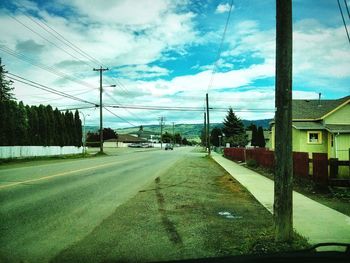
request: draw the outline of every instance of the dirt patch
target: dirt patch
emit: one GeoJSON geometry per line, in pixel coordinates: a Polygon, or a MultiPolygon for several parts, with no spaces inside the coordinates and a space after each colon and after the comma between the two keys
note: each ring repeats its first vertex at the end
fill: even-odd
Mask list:
{"type": "Polygon", "coordinates": [[[158,211],[159,211],[161,215],[161,219],[163,226],[168,234],[170,240],[175,244],[182,243],[181,237],[177,231],[176,227],[172,221],[171,221],[167,215],[164,203],[165,202],[163,194],[161,193],[161,189],[159,185],[160,181],[160,179],[158,176],[155,180],[156,185],[156,189],[155,191],[157,199],[158,205],[158,211]]]}

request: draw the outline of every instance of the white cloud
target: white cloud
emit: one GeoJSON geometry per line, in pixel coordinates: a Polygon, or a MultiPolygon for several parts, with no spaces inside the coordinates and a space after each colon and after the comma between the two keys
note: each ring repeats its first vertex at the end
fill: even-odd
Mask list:
{"type": "Polygon", "coordinates": [[[116,69],[116,76],[121,75],[124,77],[132,79],[151,78],[163,76],[165,76],[169,74],[169,70],[168,69],[157,66],[141,65],[131,65],[133,66],[129,66],[116,69]]]}
{"type": "MultiPolygon", "coordinates": [[[[215,12],[216,13],[220,13],[218,14],[229,12],[230,8],[230,4],[228,3],[221,3],[223,4],[219,4],[216,9],[215,12]]],[[[234,10],[234,6],[232,6],[232,10],[234,10]]]]}
{"type": "MultiPolygon", "coordinates": [[[[321,24],[317,20],[302,20],[294,25],[293,42],[293,69],[294,77],[301,75],[309,79],[317,77],[321,78],[334,78],[338,79],[350,77],[350,54],[348,51],[348,43],[346,43],[346,38],[343,27],[327,27],[321,24]]],[[[230,42],[232,47],[230,51],[223,52],[222,56],[235,57],[239,57],[250,56],[254,58],[262,58],[265,60],[274,60],[275,56],[275,33],[274,29],[268,30],[260,30],[258,24],[254,21],[245,21],[238,24],[235,29],[235,35],[231,37],[230,42]]]]}

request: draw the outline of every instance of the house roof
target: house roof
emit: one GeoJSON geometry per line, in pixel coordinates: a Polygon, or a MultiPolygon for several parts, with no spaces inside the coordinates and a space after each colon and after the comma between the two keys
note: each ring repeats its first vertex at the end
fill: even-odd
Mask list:
{"type": "Polygon", "coordinates": [[[350,125],[346,125],[332,124],[326,124],[325,128],[332,133],[350,133],[350,125]]]}
{"type": "Polygon", "coordinates": [[[301,121],[297,122],[293,121],[292,123],[292,127],[299,130],[324,130],[325,128],[322,124],[318,122],[306,121],[301,121]]]}
{"type": "Polygon", "coordinates": [[[152,135],[152,137],[157,137],[158,135],[159,134],[154,132],[148,131],[138,131],[136,132],[132,132],[128,134],[132,135],[136,135],[142,138],[145,138],[150,139],[152,135]]]}
{"type": "Polygon", "coordinates": [[[118,142],[116,141],[121,142],[129,143],[140,142],[145,142],[145,140],[128,134],[118,134],[118,139],[113,139],[105,140],[105,142],[118,142]]]}
{"type": "Polygon", "coordinates": [[[334,100],[292,100],[292,116],[293,120],[315,120],[323,118],[324,116],[328,114],[335,109],[350,101],[350,95],[342,98],[334,100]]]}

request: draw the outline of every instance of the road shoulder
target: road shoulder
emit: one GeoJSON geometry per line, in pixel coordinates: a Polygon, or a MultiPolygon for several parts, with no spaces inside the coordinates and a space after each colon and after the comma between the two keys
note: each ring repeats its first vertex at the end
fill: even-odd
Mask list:
{"type": "Polygon", "coordinates": [[[112,215],[107,218],[96,228],[82,240],[63,251],[53,259],[53,262],[85,262],[118,261],[149,261],[168,260],[236,255],[251,253],[256,248],[261,249],[260,237],[271,236],[272,218],[271,214],[255,200],[253,196],[211,159],[198,153],[189,155],[184,159],[176,163],[165,173],[161,175],[152,183],[148,185],[129,201],[118,207],[112,215]]]}

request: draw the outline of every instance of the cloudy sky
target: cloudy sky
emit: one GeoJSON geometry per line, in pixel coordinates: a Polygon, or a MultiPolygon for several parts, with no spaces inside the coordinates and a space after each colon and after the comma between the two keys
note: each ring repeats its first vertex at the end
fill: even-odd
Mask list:
{"type": "MultiPolygon", "coordinates": [[[[204,111],[189,111],[188,107],[203,109],[205,101],[205,93],[209,93],[212,122],[221,122],[226,114],[225,110],[231,105],[240,117],[246,119],[273,118],[274,100],[275,57],[275,0],[233,0],[231,15],[219,59],[218,52],[232,1],[209,0],[205,1],[175,0],[62,0],[56,1],[2,0],[0,4],[0,56],[8,71],[21,77],[64,92],[92,103],[99,104],[99,73],[92,68],[108,67],[109,71],[103,72],[104,105],[172,107],[179,107],[182,111],[112,108],[106,108],[121,118],[117,117],[108,111],[104,111],[104,125],[113,128],[144,124],[156,124],[160,116],[166,117],[167,123],[202,123],[204,111]],[[216,74],[212,74],[215,63],[216,74]]],[[[339,98],[350,94],[350,47],[336,0],[293,0],[294,59],[293,74],[293,98],[318,98],[319,91],[324,99],[339,98]]],[[[60,109],[92,106],[83,102],[62,97],[15,81],[15,97],[27,104],[49,104],[60,109]]],[[[88,116],[85,122],[89,125],[98,125],[98,109],[81,109],[88,116]]],[[[346,21],[350,31],[350,18],[345,14],[346,21]]],[[[345,12],[344,0],[340,1],[345,12]]]]}

